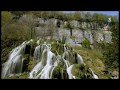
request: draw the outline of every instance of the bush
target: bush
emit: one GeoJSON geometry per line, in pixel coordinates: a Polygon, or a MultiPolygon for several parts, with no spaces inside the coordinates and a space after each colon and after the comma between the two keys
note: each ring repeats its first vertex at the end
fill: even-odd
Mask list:
{"type": "Polygon", "coordinates": [[[82,65],[78,64],[74,64],[72,71],[73,75],[77,77],[77,79],[93,79],[92,76],[93,76],[92,73],[87,66],[82,65]]]}
{"type": "Polygon", "coordinates": [[[90,42],[86,37],[82,43],[82,47],[90,49],[90,42]]]}
{"type": "Polygon", "coordinates": [[[112,30],[111,28],[112,34],[112,43],[106,45],[105,48],[104,52],[103,53],[104,57],[104,61],[107,68],[112,69],[120,67],[119,66],[119,27],[117,22],[112,25],[111,23],[112,27],[112,30]]]}

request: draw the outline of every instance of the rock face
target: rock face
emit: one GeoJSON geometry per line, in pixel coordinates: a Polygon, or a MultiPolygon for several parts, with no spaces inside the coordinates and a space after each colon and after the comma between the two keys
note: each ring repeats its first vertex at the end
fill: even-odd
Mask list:
{"type": "Polygon", "coordinates": [[[94,41],[101,42],[101,41],[105,41],[109,43],[110,43],[112,38],[111,35],[111,31],[105,31],[104,28],[100,28],[97,23],[93,23],[89,22],[90,23],[85,22],[81,22],[81,23],[77,21],[74,20],[70,21],[70,23],[73,28],[74,29],[69,29],[64,27],[66,22],[68,21],[64,21],[56,19],[52,18],[54,19],[49,19],[45,20],[40,18],[36,20],[38,21],[36,22],[39,22],[39,26],[35,28],[37,37],[45,36],[48,37],[46,36],[51,36],[53,38],[57,40],[61,40],[62,41],[64,39],[66,43],[74,45],[75,44],[81,44],[85,37],[86,38],[90,41],[91,45],[92,43],[93,45],[94,41]],[[51,26],[49,27],[41,27],[41,23],[43,25],[51,26]],[[57,24],[59,20],[60,27],[57,27],[57,24]],[[81,27],[85,29],[83,30],[82,30],[78,27],[81,27]],[[100,30],[95,30],[98,29],[100,30]]]}

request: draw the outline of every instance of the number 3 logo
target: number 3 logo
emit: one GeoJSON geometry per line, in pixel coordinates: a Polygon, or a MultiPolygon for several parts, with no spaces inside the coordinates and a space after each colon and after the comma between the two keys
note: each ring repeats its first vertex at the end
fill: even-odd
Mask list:
{"type": "Polygon", "coordinates": [[[111,18],[108,18],[108,22],[111,22],[111,18]]]}

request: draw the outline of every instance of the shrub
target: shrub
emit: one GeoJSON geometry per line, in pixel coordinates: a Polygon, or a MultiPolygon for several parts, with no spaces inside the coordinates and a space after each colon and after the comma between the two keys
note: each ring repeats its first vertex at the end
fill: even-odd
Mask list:
{"type": "Polygon", "coordinates": [[[82,43],[82,47],[90,49],[90,42],[86,37],[82,43]]]}

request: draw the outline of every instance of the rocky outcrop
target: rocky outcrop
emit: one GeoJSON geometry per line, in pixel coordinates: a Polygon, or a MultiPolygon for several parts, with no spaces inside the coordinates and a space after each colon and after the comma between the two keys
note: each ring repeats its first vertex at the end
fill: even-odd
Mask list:
{"type": "Polygon", "coordinates": [[[64,27],[67,22],[68,21],[57,20],[59,19],[53,19],[55,18],[45,20],[41,18],[37,19],[37,20],[39,24],[39,26],[35,28],[37,37],[45,36],[47,37],[51,37],[57,40],[61,40],[62,41],[64,39],[66,43],[71,44],[78,44],[83,43],[81,42],[85,39],[83,38],[87,38],[90,42],[92,45],[94,42],[95,41],[100,42],[102,41],[111,42],[112,37],[111,36],[111,31],[107,31],[106,29],[102,28],[99,27],[97,23],[91,22],[87,23],[89,22],[79,22],[74,20],[70,21],[70,25],[72,26],[72,29],[66,28],[64,27]],[[59,21],[60,27],[57,27],[57,24],[59,21]],[[40,26],[43,25],[44,25],[44,27],[40,26]],[[82,27],[82,29],[79,28],[82,27]],[[47,28],[46,26],[47,24],[47,28]],[[50,28],[49,26],[50,24],[50,28]]]}

